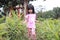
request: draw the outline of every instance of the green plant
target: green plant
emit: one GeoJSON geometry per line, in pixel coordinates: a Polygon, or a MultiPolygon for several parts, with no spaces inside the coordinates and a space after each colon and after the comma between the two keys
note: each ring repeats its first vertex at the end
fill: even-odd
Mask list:
{"type": "Polygon", "coordinates": [[[15,12],[13,10],[12,14],[13,12],[12,17],[6,17],[6,22],[5,23],[0,25],[1,27],[0,26],[1,31],[0,29],[1,39],[4,40],[27,40],[26,32],[26,28],[25,25],[22,24],[22,20],[17,17],[19,16],[15,15],[15,12]],[[5,26],[4,27],[4,25],[5,25],[5,26]]]}
{"type": "MultiPolygon", "coordinates": [[[[17,14],[16,16],[14,11],[13,10],[12,14],[13,12],[12,16],[13,15],[12,17],[6,17],[6,22],[5,23],[1,23],[0,26],[0,40],[28,40],[27,33],[26,25],[21,23],[23,22],[20,18],[19,20],[17,14]]],[[[52,19],[54,20],[50,19],[44,19],[43,21],[37,20],[41,22],[36,23],[36,32],[37,40],[60,40],[60,20],[58,19],[52,19]]]]}
{"type": "Polygon", "coordinates": [[[60,25],[60,20],[56,20],[55,18],[55,20],[47,19],[43,21],[39,24],[37,22],[37,40],[60,40],[60,34],[59,36],[60,32],[58,31],[60,31],[60,27],[59,23],[60,25]]]}

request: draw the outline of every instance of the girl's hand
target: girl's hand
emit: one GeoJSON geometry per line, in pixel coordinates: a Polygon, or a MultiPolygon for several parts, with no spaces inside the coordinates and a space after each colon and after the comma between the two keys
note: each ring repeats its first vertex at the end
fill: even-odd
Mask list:
{"type": "Polygon", "coordinates": [[[25,21],[22,23],[25,24],[27,22],[25,21]]]}
{"type": "Polygon", "coordinates": [[[37,20],[35,22],[39,23],[41,22],[37,20]]]}
{"type": "Polygon", "coordinates": [[[25,21],[27,20],[23,21],[23,25],[24,24],[28,23],[25,21]]]}

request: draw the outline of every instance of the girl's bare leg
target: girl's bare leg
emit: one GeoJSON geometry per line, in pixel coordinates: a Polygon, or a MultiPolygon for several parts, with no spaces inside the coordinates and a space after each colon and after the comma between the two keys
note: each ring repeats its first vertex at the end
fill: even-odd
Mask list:
{"type": "Polygon", "coordinates": [[[36,40],[36,34],[33,34],[32,36],[32,40],[36,40]]]}
{"type": "Polygon", "coordinates": [[[29,40],[33,39],[31,38],[32,32],[31,30],[33,29],[29,28],[28,29],[28,40],[29,40]]]}
{"type": "Polygon", "coordinates": [[[35,28],[33,28],[32,31],[32,40],[36,40],[36,35],[35,28]]]}

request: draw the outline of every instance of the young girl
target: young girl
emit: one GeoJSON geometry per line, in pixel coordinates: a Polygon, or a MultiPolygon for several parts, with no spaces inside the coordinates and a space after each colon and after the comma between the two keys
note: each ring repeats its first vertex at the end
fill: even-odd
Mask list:
{"type": "Polygon", "coordinates": [[[30,39],[35,40],[36,40],[36,32],[35,34],[36,25],[35,27],[36,16],[33,5],[29,4],[28,7],[28,12],[26,16],[25,15],[25,20],[27,23],[28,35],[29,40],[32,40],[30,39]]]}

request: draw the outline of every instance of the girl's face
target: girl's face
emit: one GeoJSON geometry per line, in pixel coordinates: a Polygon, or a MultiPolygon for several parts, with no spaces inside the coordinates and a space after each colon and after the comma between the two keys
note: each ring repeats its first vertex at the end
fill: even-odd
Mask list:
{"type": "Polygon", "coordinates": [[[31,8],[29,11],[28,9],[29,13],[30,13],[34,12],[33,11],[31,8]]]}

